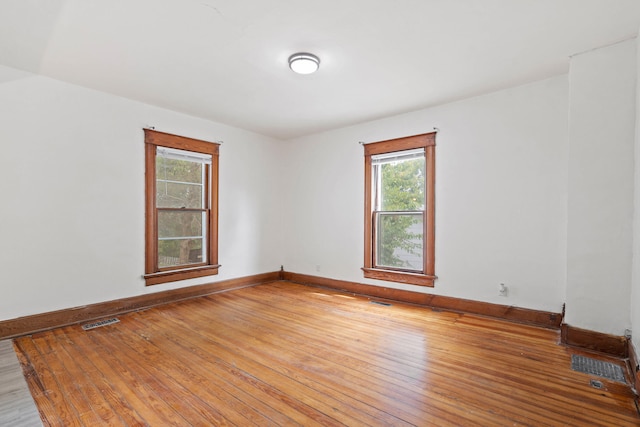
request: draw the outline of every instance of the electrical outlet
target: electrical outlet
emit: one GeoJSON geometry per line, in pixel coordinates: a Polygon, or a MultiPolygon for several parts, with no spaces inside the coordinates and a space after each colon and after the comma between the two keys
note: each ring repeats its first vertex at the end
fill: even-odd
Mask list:
{"type": "Polygon", "coordinates": [[[503,297],[507,297],[508,295],[508,290],[507,286],[503,283],[502,282],[499,286],[498,291],[498,295],[503,297]]]}
{"type": "Polygon", "coordinates": [[[315,266],[316,272],[320,272],[321,270],[321,266],[319,265],[317,265],[315,266]]]}

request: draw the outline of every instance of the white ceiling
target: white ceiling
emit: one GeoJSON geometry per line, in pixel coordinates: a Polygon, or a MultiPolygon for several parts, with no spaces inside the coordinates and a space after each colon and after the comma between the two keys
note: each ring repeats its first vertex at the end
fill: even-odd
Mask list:
{"type": "Polygon", "coordinates": [[[0,0],[0,64],[6,65],[279,138],[285,139],[426,107],[568,72],[569,56],[635,36],[640,25],[640,1],[636,0],[0,0]],[[321,57],[321,68],[316,74],[304,76],[293,74],[286,65],[289,54],[306,50],[321,57]]]}

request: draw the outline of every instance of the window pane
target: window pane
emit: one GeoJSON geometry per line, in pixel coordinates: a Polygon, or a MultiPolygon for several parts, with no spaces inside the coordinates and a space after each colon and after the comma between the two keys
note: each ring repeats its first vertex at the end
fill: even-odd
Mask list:
{"type": "Polygon", "coordinates": [[[196,237],[200,238],[204,236],[203,221],[205,213],[201,212],[163,211],[158,211],[158,236],[160,240],[166,240],[174,238],[181,238],[196,237]]]}
{"type": "Polygon", "coordinates": [[[158,243],[158,267],[161,268],[192,264],[198,264],[206,261],[205,248],[203,244],[203,239],[173,239],[171,240],[160,240],[158,243]]]}
{"type": "Polygon", "coordinates": [[[192,183],[202,183],[202,176],[203,164],[200,163],[183,160],[168,159],[161,156],[156,156],[156,179],[192,183]]]}
{"type": "Polygon", "coordinates": [[[425,161],[424,156],[419,158],[383,164],[374,167],[379,169],[377,172],[380,178],[376,184],[379,186],[378,191],[378,210],[387,211],[400,211],[425,210],[425,161]]]}
{"type": "Polygon", "coordinates": [[[157,207],[177,208],[204,208],[203,190],[204,188],[204,167],[201,163],[184,160],[169,159],[158,155],[156,158],[156,203],[157,207]]]}
{"type": "Polygon", "coordinates": [[[204,208],[203,203],[203,186],[198,184],[194,184],[171,182],[161,180],[157,180],[156,185],[156,201],[157,207],[164,208],[193,208],[200,209],[204,208]]]}
{"type": "Polygon", "coordinates": [[[390,213],[376,212],[376,233],[375,237],[376,257],[376,267],[388,267],[419,271],[423,271],[423,213],[390,213]]]}
{"type": "Polygon", "coordinates": [[[206,262],[206,245],[203,244],[205,231],[206,215],[204,212],[174,212],[158,211],[158,267],[160,268],[206,262]]]}

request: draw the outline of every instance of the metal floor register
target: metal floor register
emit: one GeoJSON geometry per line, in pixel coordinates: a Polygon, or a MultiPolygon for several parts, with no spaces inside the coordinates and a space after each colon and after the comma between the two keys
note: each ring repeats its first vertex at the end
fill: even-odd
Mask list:
{"type": "Polygon", "coordinates": [[[626,383],[624,373],[621,367],[613,363],[599,360],[579,355],[572,355],[571,369],[575,371],[594,375],[622,383],[626,383]]]}

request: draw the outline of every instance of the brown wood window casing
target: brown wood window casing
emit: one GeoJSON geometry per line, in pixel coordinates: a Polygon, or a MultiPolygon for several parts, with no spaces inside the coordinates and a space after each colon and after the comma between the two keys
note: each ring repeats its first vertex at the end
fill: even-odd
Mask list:
{"type": "MultiPolygon", "coordinates": [[[[435,270],[435,132],[366,144],[365,145],[365,214],[364,265],[362,269],[366,278],[383,280],[425,286],[434,286],[435,270]],[[389,158],[388,163],[394,165],[401,162],[394,162],[394,156],[405,158],[417,157],[420,165],[413,174],[413,184],[419,185],[421,195],[415,207],[386,207],[379,201],[382,188],[391,188],[382,184],[385,176],[380,166],[373,166],[386,162],[378,159],[389,158]],[[395,246],[385,247],[384,233],[392,235],[393,223],[397,235],[399,230],[411,237],[399,238],[402,242],[396,252],[395,246]],[[401,218],[415,230],[413,234],[397,224],[401,218]],[[398,251],[403,252],[406,258],[414,257],[413,264],[397,256],[398,251]],[[385,262],[382,252],[386,252],[386,259],[392,262],[385,262]],[[424,152],[424,164],[420,154],[424,152]],[[385,219],[390,226],[384,226],[385,219]]],[[[391,193],[392,189],[384,191],[391,193]]]]}
{"type": "Polygon", "coordinates": [[[218,261],[218,182],[219,144],[151,130],[145,128],[145,190],[146,194],[145,225],[145,285],[151,285],[217,274],[219,266],[218,261]],[[164,150],[193,156],[193,158],[208,158],[206,163],[192,162],[188,160],[158,160],[164,150]],[[165,188],[166,196],[160,197],[159,181],[165,188]],[[191,230],[197,230],[198,236],[191,236],[191,230]],[[172,168],[167,179],[167,168],[166,164],[172,168]],[[166,165],[158,171],[158,164],[166,165]],[[189,201],[182,200],[189,196],[189,201]]]}

